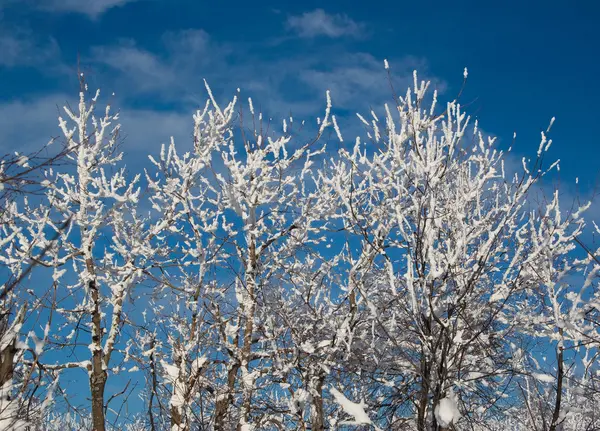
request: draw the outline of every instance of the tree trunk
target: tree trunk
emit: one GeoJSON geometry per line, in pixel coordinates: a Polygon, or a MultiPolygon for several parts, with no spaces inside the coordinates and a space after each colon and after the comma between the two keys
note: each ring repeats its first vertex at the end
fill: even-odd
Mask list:
{"type": "Polygon", "coordinates": [[[90,381],[92,400],[92,417],[93,431],[105,431],[104,395],[104,391],[106,380],[106,372],[93,370],[90,381]]]}
{"type": "MultiPolygon", "coordinates": [[[[427,357],[424,346],[421,347],[420,369],[421,385],[417,402],[417,431],[427,431],[426,419],[427,411],[429,401],[431,370],[431,358],[427,357]]],[[[422,314],[423,324],[424,335],[427,337],[431,334],[431,322],[429,318],[423,315],[422,314]]],[[[427,338],[421,342],[427,343],[427,338]]]]}
{"type": "Polygon", "coordinates": [[[421,364],[421,384],[418,402],[417,403],[417,431],[427,431],[426,422],[426,414],[428,405],[429,397],[429,390],[428,386],[429,376],[429,365],[422,351],[421,364]]]}
{"type": "Polygon", "coordinates": [[[16,339],[7,345],[5,349],[0,352],[0,387],[2,387],[5,383],[11,379],[14,371],[14,357],[17,351],[16,346],[16,339]]]}
{"type": "MultiPolygon", "coordinates": [[[[0,387],[1,387],[12,378],[14,371],[14,357],[17,352],[16,346],[17,334],[14,334],[14,338],[7,345],[4,350],[0,351],[0,387]]],[[[17,315],[13,324],[13,325],[22,324],[25,316],[25,306],[23,306],[17,315]]],[[[1,317],[4,331],[8,331],[13,329],[8,322],[8,312],[1,317]]],[[[0,334],[0,339],[4,334],[0,334]]]]}
{"type": "Polygon", "coordinates": [[[92,421],[93,431],[105,431],[104,391],[107,378],[107,373],[104,366],[102,343],[102,334],[99,291],[95,280],[93,264],[89,258],[86,261],[88,272],[91,278],[88,282],[88,288],[91,295],[93,305],[92,318],[92,369],[89,377],[92,402],[92,421]]]}
{"type": "MultiPolygon", "coordinates": [[[[13,338],[9,341],[4,349],[0,351],[0,388],[3,388],[5,384],[11,382],[14,374],[14,359],[17,352],[16,344],[17,340],[17,334],[13,333],[13,338]]],[[[12,426],[17,422],[17,418],[19,414],[19,406],[12,405],[11,401],[10,392],[6,392],[2,391],[2,398],[0,398],[0,416],[5,420],[1,421],[10,428],[8,429],[13,429],[12,426]],[[10,419],[10,423],[6,422],[10,419]]],[[[1,323],[3,327],[3,333],[0,333],[0,338],[8,336],[5,331],[13,331],[14,327],[9,326],[8,321],[8,312],[2,316],[1,323]]],[[[13,324],[22,323],[24,318],[24,306],[13,324]]]]}
{"type": "Polygon", "coordinates": [[[229,406],[233,401],[233,394],[236,379],[239,368],[239,364],[235,363],[231,367],[228,372],[227,379],[228,391],[227,393],[218,395],[215,406],[214,423],[214,431],[225,431],[225,423],[229,406]]]}
{"type": "Polygon", "coordinates": [[[319,373],[319,375],[315,377],[316,383],[314,387],[314,391],[315,391],[312,395],[311,428],[311,431],[325,431],[324,417],[324,413],[323,398],[322,393],[324,381],[325,379],[323,375],[319,373]]]}
{"type": "Polygon", "coordinates": [[[561,403],[562,399],[562,390],[564,374],[563,355],[563,348],[561,344],[557,351],[557,365],[558,369],[557,376],[557,381],[556,398],[554,410],[551,424],[548,431],[556,431],[558,424],[560,416],[561,403]]]}
{"type": "MultiPolygon", "coordinates": [[[[247,300],[244,306],[245,327],[240,359],[242,375],[244,376],[250,373],[250,360],[252,348],[252,337],[254,330],[254,318],[256,303],[256,299],[257,267],[258,261],[256,253],[256,242],[253,237],[249,247],[248,265],[245,279],[247,292],[247,300]]],[[[239,430],[243,424],[247,424],[250,417],[253,388],[247,386],[246,381],[243,381],[242,388],[243,399],[242,414],[238,427],[239,430]]]]}
{"type": "Polygon", "coordinates": [[[169,428],[173,431],[186,431],[186,427],[182,424],[183,420],[182,415],[179,408],[174,406],[172,406],[170,410],[171,416],[171,428],[169,428]]]}

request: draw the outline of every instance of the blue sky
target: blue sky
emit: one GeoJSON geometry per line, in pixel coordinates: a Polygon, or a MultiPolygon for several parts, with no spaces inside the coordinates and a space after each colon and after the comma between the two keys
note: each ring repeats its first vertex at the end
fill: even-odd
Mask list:
{"type": "Polygon", "coordinates": [[[554,115],[552,158],[560,158],[562,187],[574,195],[574,178],[579,175],[581,191],[587,195],[598,174],[597,101],[600,97],[597,22],[600,17],[600,6],[593,1],[497,2],[387,2],[376,5],[369,2],[240,2],[236,0],[206,4],[190,0],[0,0],[0,151],[35,147],[57,135],[56,109],[77,95],[77,58],[91,88],[100,87],[107,101],[113,91],[115,104],[121,111],[126,139],[124,149],[128,156],[140,151],[157,153],[159,144],[173,135],[179,141],[189,141],[192,110],[205,100],[202,78],[206,78],[221,101],[233,95],[238,87],[270,116],[280,119],[292,112],[296,118],[309,120],[322,113],[325,88],[330,90],[344,130],[354,131],[358,121],[343,113],[364,112],[391,99],[382,59],[390,60],[396,88],[403,92],[414,68],[441,90],[445,99],[452,98],[461,88],[463,67],[469,67],[468,85],[461,99],[481,122],[481,127],[507,145],[517,131],[517,152],[534,155],[540,134],[554,115]]]}

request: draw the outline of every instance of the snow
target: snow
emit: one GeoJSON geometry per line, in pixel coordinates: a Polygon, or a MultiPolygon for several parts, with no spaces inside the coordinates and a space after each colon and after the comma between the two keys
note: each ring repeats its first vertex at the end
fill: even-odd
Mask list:
{"type": "Polygon", "coordinates": [[[315,348],[314,348],[313,344],[308,341],[304,341],[300,346],[303,351],[309,354],[311,354],[315,352],[315,348]]]}
{"type": "Polygon", "coordinates": [[[33,331],[29,331],[29,337],[33,340],[34,344],[34,351],[37,357],[38,356],[43,352],[44,344],[45,346],[45,341],[46,340],[37,338],[37,337],[33,331]]]}
{"type": "Polygon", "coordinates": [[[448,396],[440,400],[438,404],[435,408],[434,412],[436,420],[440,426],[446,428],[455,423],[460,419],[461,415],[458,409],[455,395],[452,390],[450,390],[448,396]]]}
{"type": "Polygon", "coordinates": [[[555,379],[552,375],[540,373],[532,373],[532,376],[536,379],[542,382],[547,383],[552,383],[556,380],[555,379]]]}
{"type": "MultiPolygon", "coordinates": [[[[359,123],[381,144],[372,149],[365,138],[330,154],[319,148],[297,147],[296,141],[275,131],[252,133],[242,146],[231,126],[235,101],[221,111],[210,91],[205,110],[194,114],[194,151],[178,153],[173,139],[146,172],[149,193],[140,196],[136,177],[119,169],[109,126],[118,116],[90,117],[93,106],[82,106],[78,114],[65,110],[76,127],[59,120],[78,170],[48,174],[35,210],[23,205],[0,231],[0,261],[17,275],[47,243],[58,219],[77,221],[40,260],[52,272],[57,298],[70,298],[65,306],[53,310],[54,317],[39,340],[32,330],[26,344],[19,340],[21,325],[10,313],[0,350],[14,342],[21,356],[14,361],[21,367],[34,353],[50,371],[82,367],[92,370],[91,361],[49,364],[44,344],[63,336],[81,346],[98,336],[86,356],[103,351],[103,370],[126,371],[110,361],[113,350],[121,365],[122,347],[127,344],[125,363],[132,360],[146,371],[150,357],[161,365],[152,370],[164,397],[189,420],[198,408],[196,393],[214,386],[214,399],[227,401],[230,417],[259,418],[255,413],[238,411],[244,400],[271,400],[283,428],[293,423],[285,402],[308,417],[308,404],[321,394],[325,381],[331,396],[322,397],[330,429],[337,424],[372,425],[381,412],[367,409],[392,392],[405,393],[417,373],[400,350],[413,352],[431,368],[431,380],[444,387],[460,385],[464,398],[459,403],[452,389],[428,411],[427,420],[448,428],[460,421],[460,408],[488,406],[486,399],[473,403],[473,388],[486,385],[485,394],[495,399],[510,396],[499,392],[493,376],[530,376],[524,383],[551,388],[553,371],[530,360],[538,354],[515,349],[509,364],[493,361],[503,344],[492,340],[506,338],[505,321],[515,317],[515,331],[539,329],[539,338],[558,342],[559,348],[597,339],[598,328],[584,320],[589,310],[600,309],[596,280],[600,269],[583,268],[593,264],[592,257],[573,262],[570,250],[584,225],[580,215],[590,204],[565,217],[556,197],[545,210],[529,212],[527,197],[519,191],[534,186],[537,167],[524,157],[522,180],[511,183],[499,151],[476,131],[464,133],[469,120],[456,101],[441,109],[423,99],[428,85],[414,75],[414,88],[391,109],[371,110],[369,120],[357,113],[359,123]],[[134,304],[136,286],[149,274],[158,274],[168,288],[156,287],[165,301],[134,304]],[[398,374],[380,374],[380,392],[360,386],[368,377],[359,365],[366,360],[373,371],[398,370],[398,374]],[[562,273],[576,274],[590,271],[582,285],[566,287],[562,273]],[[97,282],[99,298],[94,305],[85,289],[92,280],[97,282]],[[536,303],[538,295],[510,295],[535,285],[544,300],[536,303]],[[347,237],[345,249],[333,234],[339,227],[347,237]],[[89,315],[94,313],[103,322],[89,331],[89,315]],[[141,306],[145,335],[139,337],[138,310],[141,306]],[[225,383],[231,370],[235,370],[232,394],[225,383]],[[148,218],[135,214],[148,208],[157,213],[148,218]],[[267,396],[270,387],[279,384],[282,389],[267,396]],[[248,259],[251,244],[258,258],[248,259]],[[448,371],[440,376],[440,364],[448,371]]],[[[327,90],[325,114],[318,123],[319,138],[331,125],[340,143],[344,140],[327,90]]],[[[567,396],[586,396],[565,387],[565,412],[580,404],[567,396]]],[[[551,141],[543,133],[537,155],[547,152],[551,141]]],[[[283,120],[283,132],[294,136],[292,117],[283,120]]],[[[246,431],[265,426],[263,419],[255,424],[238,424],[246,431]]],[[[32,304],[28,311],[33,317],[39,305],[32,304]]],[[[128,372],[140,371],[136,364],[128,372]]]]}
{"type": "Polygon", "coordinates": [[[346,413],[354,418],[354,422],[348,424],[354,424],[358,425],[365,424],[371,424],[372,422],[367,414],[364,409],[366,407],[363,402],[359,403],[352,402],[347,398],[339,391],[335,388],[331,386],[330,392],[333,396],[335,401],[344,411],[346,413]]]}
{"type": "Polygon", "coordinates": [[[22,167],[28,168],[30,166],[28,162],[29,161],[28,157],[23,155],[24,156],[19,157],[18,161],[17,159],[17,164],[22,167]]]}
{"type": "Polygon", "coordinates": [[[339,127],[335,115],[332,115],[332,120],[335,132],[339,142],[343,142],[343,138],[339,127]]]}
{"type": "Polygon", "coordinates": [[[177,380],[179,376],[179,368],[166,362],[162,361],[161,360],[161,364],[166,373],[167,380],[171,383],[174,384],[177,380]]]}

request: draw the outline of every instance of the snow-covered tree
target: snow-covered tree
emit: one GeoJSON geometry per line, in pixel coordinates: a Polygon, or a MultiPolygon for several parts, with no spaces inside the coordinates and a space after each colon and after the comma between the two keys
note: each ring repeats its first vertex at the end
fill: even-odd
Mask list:
{"type": "Polygon", "coordinates": [[[50,372],[72,368],[83,368],[89,376],[93,430],[105,430],[105,387],[111,368],[111,359],[116,348],[125,319],[124,306],[126,297],[141,274],[140,257],[143,246],[142,223],[136,216],[135,206],[138,201],[139,191],[136,187],[137,177],[128,182],[124,168],[115,168],[122,156],[118,151],[118,114],[113,115],[108,105],[100,118],[94,115],[99,92],[90,100],[86,100],[86,88],[83,78],[77,111],[65,106],[66,120],[59,116],[59,125],[66,142],[66,158],[73,161],[74,168],[60,171],[48,170],[42,184],[45,188],[45,195],[41,201],[30,205],[19,216],[24,226],[9,246],[7,260],[13,273],[20,275],[23,265],[32,264],[46,268],[45,275],[51,275],[54,292],[51,305],[45,308],[50,317],[42,338],[36,344],[34,360],[39,368],[50,372]],[[42,356],[44,345],[49,344],[55,349],[71,347],[76,350],[87,337],[89,359],[74,362],[70,361],[47,363],[42,356]]]}
{"type": "MultiPolygon", "coordinates": [[[[254,109],[251,98],[241,106],[238,94],[222,108],[207,85],[206,105],[193,115],[191,146],[174,140],[151,153],[142,173],[127,171],[121,164],[118,117],[108,108],[97,118],[98,93],[89,100],[82,82],[78,109],[65,108],[67,119],[58,119],[71,165],[48,169],[34,199],[13,193],[1,210],[0,262],[10,276],[0,289],[0,300],[15,299],[3,309],[15,311],[0,326],[0,379],[2,395],[14,426],[93,429],[212,430],[220,431],[362,429],[384,430],[513,429],[592,429],[598,425],[599,271],[598,252],[584,242],[586,204],[566,209],[557,192],[544,201],[532,199],[559,164],[546,164],[551,142],[544,131],[535,158],[516,163],[512,153],[484,134],[456,100],[440,105],[438,95],[414,75],[414,85],[401,97],[357,120],[365,132],[347,144],[335,116],[330,93],[326,94],[325,114],[312,133],[289,117],[277,128],[254,109]],[[87,371],[91,402],[82,402],[60,379],[74,369],[87,371]],[[127,413],[112,406],[118,398],[125,407],[135,387],[143,407],[127,413]],[[27,401],[37,416],[15,414],[27,401]],[[49,281],[40,287],[23,290],[40,279],[49,281]],[[337,150],[326,144],[335,139],[337,150]]],[[[18,168],[26,169],[32,159],[18,154],[0,166],[0,184],[20,184],[18,168]]]]}

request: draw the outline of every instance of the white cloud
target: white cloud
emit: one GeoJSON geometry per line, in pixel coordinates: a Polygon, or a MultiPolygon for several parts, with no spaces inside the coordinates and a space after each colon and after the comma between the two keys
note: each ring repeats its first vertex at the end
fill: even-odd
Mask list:
{"type": "MultiPolygon", "coordinates": [[[[179,31],[165,33],[161,39],[162,45],[151,51],[140,46],[131,40],[122,40],[115,44],[92,47],[88,57],[83,59],[84,64],[90,64],[98,83],[104,87],[104,83],[128,102],[133,101],[138,104],[143,97],[151,103],[167,103],[171,106],[185,107],[189,108],[204,104],[205,91],[203,82],[204,78],[215,85],[214,90],[219,93],[217,87],[235,75],[232,71],[239,69],[226,58],[234,50],[234,46],[215,42],[205,31],[198,29],[187,29],[179,31]]],[[[242,75],[236,77],[237,85],[241,86],[240,80],[248,78],[242,75]]]]}
{"type": "Polygon", "coordinates": [[[59,130],[57,117],[58,113],[57,107],[65,104],[68,99],[76,100],[60,93],[54,93],[30,100],[22,100],[0,103],[0,154],[18,151],[27,153],[41,148],[53,137],[58,136],[59,130]]]}
{"type": "MultiPolygon", "coordinates": [[[[0,103],[0,155],[17,151],[26,153],[35,151],[42,147],[53,137],[59,139],[53,146],[60,147],[61,139],[61,133],[58,124],[58,115],[65,117],[62,107],[67,104],[77,106],[77,93],[72,94],[54,93],[31,99],[0,103]]],[[[193,128],[192,111],[187,112],[138,109],[123,107],[117,101],[112,108],[120,111],[122,147],[128,162],[135,161],[127,158],[128,154],[135,153],[140,151],[154,154],[159,151],[161,143],[167,143],[172,135],[181,147],[191,146],[191,137],[193,128]]],[[[99,109],[104,107],[107,102],[111,101],[111,97],[106,94],[101,94],[99,101],[99,109]]]]}
{"type": "Polygon", "coordinates": [[[344,36],[363,37],[365,33],[364,25],[353,20],[344,14],[328,14],[322,9],[315,9],[314,11],[306,12],[300,15],[288,17],[286,24],[287,28],[297,33],[300,37],[307,38],[311,38],[319,36],[326,36],[332,38],[338,38],[344,36]]]}
{"type": "Polygon", "coordinates": [[[174,32],[173,31],[165,33],[162,38],[164,44],[172,55],[185,55],[189,56],[196,55],[205,55],[209,54],[209,50],[214,43],[211,39],[208,33],[201,29],[186,29],[174,32]]]}
{"type": "Polygon", "coordinates": [[[23,29],[14,29],[11,31],[3,30],[0,34],[0,66],[12,67],[17,66],[27,66],[43,64],[54,58],[58,58],[60,50],[55,40],[51,38],[44,40],[40,40],[34,37],[31,32],[23,29]]]}
{"type": "Polygon", "coordinates": [[[86,15],[92,19],[96,19],[110,9],[117,7],[121,7],[125,5],[140,0],[38,0],[35,4],[39,9],[57,12],[72,12],[86,15]]]}
{"type": "MultiPolygon", "coordinates": [[[[270,45],[245,43],[230,44],[216,41],[201,29],[187,29],[181,31],[165,33],[162,38],[163,47],[155,51],[145,50],[131,41],[122,41],[118,44],[93,48],[90,60],[97,76],[103,75],[101,82],[105,82],[126,102],[133,101],[139,105],[140,96],[181,109],[203,105],[206,95],[202,79],[206,78],[219,100],[229,100],[238,86],[243,91],[242,100],[252,97],[256,108],[276,121],[292,113],[296,120],[308,120],[322,114],[326,89],[330,90],[336,107],[345,111],[364,110],[391,100],[392,96],[382,59],[377,59],[368,53],[352,52],[340,47],[325,46],[317,53],[290,52],[273,58],[269,53],[270,45]]],[[[429,79],[426,61],[410,57],[390,60],[393,78],[398,91],[403,93],[412,82],[412,70],[419,69],[421,79],[429,79]]],[[[434,79],[434,86],[441,92],[444,88],[444,83],[434,79]]]]}
{"type": "Polygon", "coordinates": [[[131,152],[143,152],[144,157],[148,154],[155,155],[159,153],[161,144],[168,144],[172,136],[180,149],[191,149],[193,145],[193,125],[192,110],[186,111],[165,111],[122,108],[120,112],[120,121],[122,125],[123,150],[126,156],[131,152]]]}
{"type": "MultiPolygon", "coordinates": [[[[95,47],[92,50],[92,62],[97,65],[103,65],[118,73],[117,78],[121,81],[126,80],[120,87],[128,89],[131,94],[151,92],[169,88],[175,83],[176,71],[163,62],[158,56],[137,46],[131,41],[123,41],[120,45],[95,47]]],[[[119,87],[119,82],[115,83],[110,83],[119,87]]]]}
{"type": "Polygon", "coordinates": [[[155,51],[148,50],[138,45],[132,40],[122,40],[115,44],[92,47],[89,55],[83,62],[91,65],[96,73],[105,77],[105,81],[116,91],[132,98],[141,94],[156,97],[162,100],[180,100],[196,88],[203,88],[202,78],[209,78],[226,69],[225,56],[232,52],[232,47],[214,42],[206,32],[200,29],[187,29],[178,31],[165,33],[161,38],[162,46],[155,51]]]}
{"type": "MultiPolygon", "coordinates": [[[[164,34],[161,40],[162,46],[149,50],[130,40],[122,40],[116,44],[93,47],[82,63],[90,66],[94,73],[87,78],[91,90],[99,86],[105,94],[115,93],[122,111],[123,131],[126,138],[124,147],[131,151],[164,142],[174,133],[186,132],[180,138],[186,139],[191,132],[191,115],[195,108],[203,105],[206,98],[203,79],[207,79],[217,99],[222,102],[229,101],[238,87],[242,89],[241,102],[246,103],[248,96],[252,96],[255,108],[262,111],[266,119],[272,117],[275,124],[291,114],[298,125],[303,119],[312,125],[317,116],[322,116],[325,103],[325,90],[331,90],[335,110],[340,122],[345,122],[344,131],[352,135],[350,128],[358,124],[352,113],[358,111],[363,113],[372,106],[376,108],[392,98],[382,60],[367,54],[325,44],[319,52],[308,55],[293,50],[272,57],[269,44],[218,42],[201,29],[188,29],[164,34]]],[[[40,101],[0,105],[0,113],[4,112],[5,123],[0,119],[0,147],[25,139],[36,146],[44,143],[52,133],[56,133],[55,106],[63,104],[64,97],[49,96],[40,101]],[[26,125],[28,110],[37,118],[49,119],[51,127],[41,128],[35,136],[19,136],[19,130],[24,130],[26,135],[34,132],[26,125]]],[[[427,78],[425,61],[411,58],[390,59],[394,80],[398,90],[403,93],[410,82],[413,68],[420,69],[422,78],[427,78]]]]}
{"type": "MultiPolygon", "coordinates": [[[[384,102],[391,102],[393,95],[389,83],[387,73],[383,66],[383,61],[367,53],[348,53],[332,56],[328,68],[307,67],[298,71],[298,77],[310,88],[320,94],[324,94],[325,90],[330,90],[334,106],[347,110],[365,110],[372,106],[377,109],[383,106],[384,102]]],[[[408,87],[412,85],[412,70],[418,70],[420,79],[431,80],[434,87],[441,93],[445,90],[446,84],[442,81],[431,76],[428,72],[427,61],[412,57],[406,57],[390,61],[392,68],[392,79],[395,89],[403,95],[408,87]]]]}

